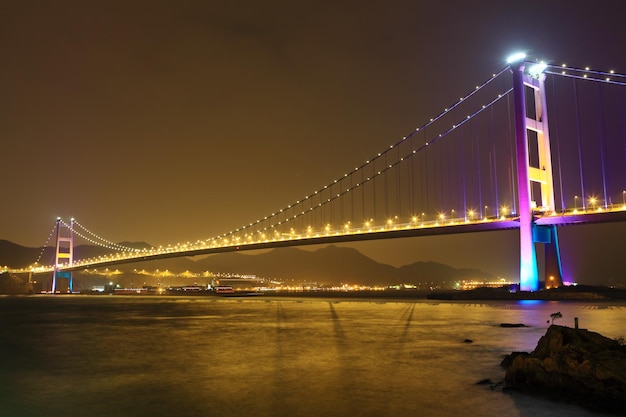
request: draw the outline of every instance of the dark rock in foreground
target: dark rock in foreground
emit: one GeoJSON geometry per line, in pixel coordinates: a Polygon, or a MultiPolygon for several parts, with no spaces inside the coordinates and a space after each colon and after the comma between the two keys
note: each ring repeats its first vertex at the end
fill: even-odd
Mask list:
{"type": "Polygon", "coordinates": [[[619,342],[587,330],[552,325],[540,339],[535,350],[530,353],[516,352],[506,357],[502,363],[507,369],[505,379],[507,388],[544,395],[554,400],[577,403],[588,408],[600,411],[623,413],[626,408],[626,347],[619,342]]]}

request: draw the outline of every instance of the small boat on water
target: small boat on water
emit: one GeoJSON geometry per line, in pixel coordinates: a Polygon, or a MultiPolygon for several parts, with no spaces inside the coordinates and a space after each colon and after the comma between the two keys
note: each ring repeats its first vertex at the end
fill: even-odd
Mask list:
{"type": "Polygon", "coordinates": [[[211,288],[214,293],[220,295],[230,294],[234,294],[235,292],[232,286],[218,285],[216,286],[212,286],[211,288]]]}

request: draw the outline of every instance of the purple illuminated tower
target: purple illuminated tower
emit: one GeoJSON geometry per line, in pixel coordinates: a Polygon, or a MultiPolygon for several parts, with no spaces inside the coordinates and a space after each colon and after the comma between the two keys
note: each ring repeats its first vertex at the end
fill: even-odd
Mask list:
{"type": "Polygon", "coordinates": [[[513,74],[513,82],[515,113],[515,128],[519,200],[520,242],[520,290],[525,291],[535,291],[539,289],[539,276],[536,253],[535,242],[544,244],[546,270],[545,274],[546,288],[562,286],[561,267],[556,226],[537,226],[534,221],[534,212],[550,213],[554,211],[554,194],[551,157],[544,85],[545,76],[543,72],[545,65],[526,62],[523,55],[509,60],[513,74]],[[531,166],[529,158],[529,146],[535,146],[538,159],[538,166],[531,166]],[[540,205],[532,196],[541,197],[540,205]],[[527,96],[533,98],[532,102],[526,103],[527,96]]]}

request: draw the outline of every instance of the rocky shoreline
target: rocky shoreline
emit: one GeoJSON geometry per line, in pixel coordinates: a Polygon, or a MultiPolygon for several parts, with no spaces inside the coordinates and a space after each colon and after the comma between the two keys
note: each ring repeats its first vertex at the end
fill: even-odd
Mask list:
{"type": "Polygon", "coordinates": [[[555,325],[551,325],[544,336],[542,336],[533,352],[514,352],[506,356],[501,364],[506,370],[503,391],[517,391],[535,394],[557,401],[575,403],[592,410],[620,415],[624,415],[626,408],[626,346],[623,339],[614,340],[588,330],[555,325]]]}

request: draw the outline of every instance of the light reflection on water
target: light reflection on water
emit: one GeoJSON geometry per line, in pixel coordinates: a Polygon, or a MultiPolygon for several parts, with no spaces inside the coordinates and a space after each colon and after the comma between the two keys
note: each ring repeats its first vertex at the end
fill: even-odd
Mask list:
{"type": "Polygon", "coordinates": [[[624,336],[625,302],[582,303],[572,302],[459,302],[314,299],[256,297],[243,299],[80,296],[0,298],[0,416],[30,416],[386,416],[589,416],[596,415],[575,406],[557,404],[516,394],[504,394],[475,383],[484,378],[500,381],[505,373],[498,365],[503,356],[513,351],[531,351],[545,331],[552,312],[560,311],[564,317],[555,323],[574,327],[574,317],[578,317],[580,326],[612,338],[624,336]],[[530,327],[504,329],[499,323],[524,323],[530,327]]]}

